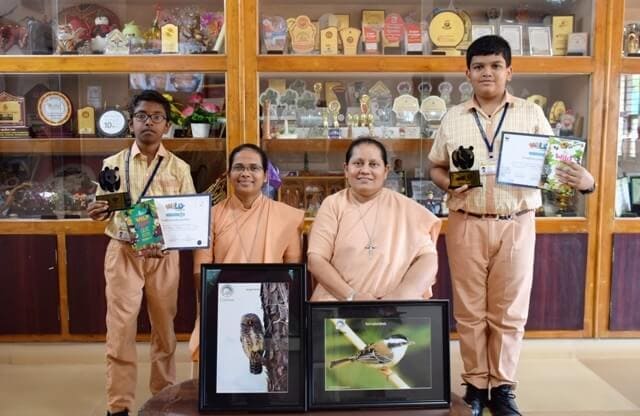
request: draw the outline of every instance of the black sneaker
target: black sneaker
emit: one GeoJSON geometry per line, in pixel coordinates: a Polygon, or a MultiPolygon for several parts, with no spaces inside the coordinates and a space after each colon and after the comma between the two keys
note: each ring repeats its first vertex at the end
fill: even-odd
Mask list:
{"type": "Polygon", "coordinates": [[[107,416],[129,416],[129,412],[128,410],[125,410],[114,413],[110,413],[112,412],[107,411],[107,416]]]}
{"type": "Polygon", "coordinates": [[[471,416],[481,416],[483,412],[484,408],[487,404],[488,400],[488,389],[479,389],[472,385],[467,383],[466,386],[466,392],[463,398],[464,402],[471,408],[471,416]]]}
{"type": "Polygon", "coordinates": [[[491,389],[490,394],[491,397],[488,403],[488,406],[493,416],[522,416],[515,401],[515,395],[510,385],[502,385],[491,389]]]}

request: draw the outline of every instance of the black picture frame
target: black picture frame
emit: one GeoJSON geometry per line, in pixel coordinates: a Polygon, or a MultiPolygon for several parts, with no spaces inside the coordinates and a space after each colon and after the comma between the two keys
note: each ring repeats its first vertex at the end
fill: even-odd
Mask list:
{"type": "Polygon", "coordinates": [[[199,410],[203,413],[218,411],[306,411],[306,403],[304,323],[304,292],[306,269],[305,264],[204,264],[201,268],[201,306],[200,349],[199,410]],[[260,339],[257,321],[272,322],[264,327],[264,354],[256,353],[252,362],[242,346],[260,344],[254,340],[260,339]],[[277,311],[283,311],[286,302],[289,310],[277,319],[273,318],[277,311]],[[274,376],[283,373],[278,365],[286,365],[285,380],[274,376]],[[286,340],[278,342],[278,333],[286,335],[286,340]],[[286,320],[286,327],[281,326],[286,320]]]}
{"type": "Polygon", "coordinates": [[[309,303],[307,312],[308,340],[308,403],[311,410],[414,407],[419,408],[450,408],[450,376],[448,300],[431,300],[426,301],[371,302],[327,302],[309,303]],[[352,359],[362,351],[347,333],[351,330],[360,339],[361,345],[370,345],[386,338],[398,346],[409,343],[397,364],[390,368],[398,379],[382,371],[352,359]]]}

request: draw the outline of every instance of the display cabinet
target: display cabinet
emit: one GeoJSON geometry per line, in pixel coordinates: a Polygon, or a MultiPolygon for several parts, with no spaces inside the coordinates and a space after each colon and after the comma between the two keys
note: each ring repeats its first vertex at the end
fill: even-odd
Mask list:
{"type": "MultiPolygon", "coordinates": [[[[127,106],[131,97],[144,88],[156,89],[172,100],[171,129],[164,141],[165,147],[189,163],[197,192],[206,192],[225,172],[227,147],[240,139],[238,124],[238,96],[229,96],[229,86],[239,84],[237,32],[226,33],[226,21],[238,22],[238,6],[233,2],[195,0],[187,4],[183,2],[119,1],[101,5],[72,0],[50,1],[11,1],[1,4],[0,33],[0,243],[4,264],[12,264],[2,275],[3,294],[6,298],[1,309],[4,316],[21,316],[0,328],[0,339],[81,340],[104,337],[104,281],[102,266],[107,239],[103,234],[104,224],[87,219],[85,207],[95,194],[102,159],[131,145],[133,139],[127,126],[129,116],[127,106]],[[198,138],[193,124],[204,120],[208,124],[209,132],[198,138]],[[237,45],[232,51],[227,46],[229,42],[237,45]]],[[[175,327],[184,335],[192,329],[195,309],[191,253],[185,252],[182,256],[180,303],[175,327]]],[[[148,332],[148,322],[141,313],[139,332],[148,332]]]]}
{"type": "MultiPolygon", "coordinates": [[[[446,222],[441,196],[429,183],[427,157],[440,114],[432,108],[421,111],[422,102],[431,95],[444,100],[446,108],[461,102],[466,91],[464,50],[471,40],[485,33],[500,33],[512,43],[514,79],[510,86],[512,94],[541,103],[554,127],[588,142],[584,162],[599,183],[595,194],[560,202],[547,194],[537,220],[537,254],[528,336],[539,337],[639,336],[630,306],[639,293],[631,254],[625,263],[611,261],[612,253],[632,253],[634,234],[640,233],[640,220],[615,216],[616,177],[636,172],[628,150],[631,146],[620,111],[620,78],[631,88],[640,63],[624,46],[634,39],[624,27],[640,21],[639,7],[619,0],[535,0],[526,2],[449,0],[354,1],[276,0],[162,2],[121,0],[98,7],[76,0],[14,2],[17,8],[7,7],[0,24],[0,55],[1,91],[24,99],[28,139],[23,128],[0,122],[9,138],[0,139],[0,176],[15,186],[25,182],[52,183],[60,190],[44,219],[3,210],[5,218],[0,219],[0,244],[22,244],[42,253],[43,263],[28,266],[48,271],[40,277],[57,296],[60,323],[40,321],[33,327],[3,329],[0,339],[94,339],[102,337],[102,306],[87,302],[87,293],[99,300],[102,295],[103,224],[85,219],[71,193],[79,178],[92,177],[102,158],[129,144],[126,134],[109,137],[78,133],[79,108],[94,107],[96,122],[104,110],[124,106],[129,95],[141,86],[162,86],[177,102],[186,106],[193,91],[172,86],[196,83],[202,78],[202,96],[224,110],[224,132],[220,124],[204,139],[194,139],[187,129],[181,137],[165,140],[166,146],[190,162],[199,192],[224,171],[226,152],[244,141],[261,145],[280,172],[282,185],[272,196],[307,211],[307,227],[323,198],[347,185],[341,172],[344,154],[352,138],[371,133],[381,137],[390,154],[393,173],[387,185],[423,203],[446,222]],[[71,102],[71,121],[55,126],[43,125],[37,113],[37,101],[48,91],[62,92],[71,102]],[[117,22],[125,37],[113,36],[111,49],[98,50],[103,33],[117,22]],[[395,99],[410,96],[398,112],[392,112],[395,99]],[[102,99],[88,93],[92,86],[101,86],[102,99]],[[50,265],[47,257],[52,249],[57,262],[50,265]],[[199,26],[193,16],[196,10],[202,12],[199,26]],[[179,36],[171,42],[171,23],[179,36]],[[163,27],[168,43],[163,46],[163,27]]],[[[436,297],[451,297],[446,248],[443,237],[438,244],[440,263],[436,297]]],[[[192,292],[181,295],[179,328],[187,330],[193,301],[192,292]]],[[[189,253],[183,253],[182,291],[190,290],[189,253]]],[[[21,313],[13,302],[3,313],[21,313]]],[[[11,271],[22,276],[27,266],[11,271]]],[[[21,297],[18,283],[10,286],[21,297]]]]}
{"type": "MultiPolygon", "coordinates": [[[[351,139],[368,133],[381,138],[389,151],[394,177],[386,186],[402,190],[438,215],[446,216],[439,191],[429,180],[427,158],[439,120],[420,108],[430,95],[444,99],[447,108],[461,102],[467,93],[463,52],[475,37],[488,33],[499,33],[509,40],[513,50],[514,80],[509,87],[512,94],[541,104],[557,132],[585,139],[588,148],[584,163],[597,177],[601,147],[603,99],[605,74],[603,65],[607,1],[535,1],[520,5],[508,2],[434,1],[321,2],[315,1],[257,0],[246,3],[245,21],[258,23],[245,27],[247,39],[256,39],[254,46],[249,41],[243,50],[246,94],[245,112],[250,116],[244,126],[246,137],[257,137],[286,180],[279,197],[284,202],[307,209],[308,223],[311,227],[313,211],[308,209],[307,198],[319,187],[324,197],[328,188],[342,189],[341,175],[345,152],[351,139]],[[359,114],[367,112],[360,99],[368,95],[374,119],[363,128],[359,114]],[[401,99],[405,113],[393,112],[394,103],[401,99]],[[329,177],[334,177],[335,185],[316,186],[329,177]],[[330,106],[330,101],[338,101],[338,117],[330,106]],[[563,132],[561,117],[571,128],[563,132]],[[404,98],[411,95],[417,106],[404,98]]],[[[546,193],[537,224],[538,233],[536,266],[528,336],[592,336],[595,259],[597,218],[596,198],[576,195],[568,203],[546,193]]],[[[451,297],[445,246],[443,240],[438,245],[441,261],[435,293],[437,297],[451,297]]]]}
{"type": "Polygon", "coordinates": [[[609,12],[611,37],[608,45],[610,65],[607,97],[606,136],[603,158],[603,191],[600,209],[602,234],[599,252],[599,275],[596,302],[597,333],[603,336],[630,337],[640,337],[640,314],[635,306],[640,300],[640,288],[636,263],[638,244],[640,240],[640,221],[638,217],[638,173],[640,169],[639,155],[636,146],[638,142],[638,117],[640,113],[640,57],[637,44],[640,15],[640,8],[637,2],[627,1],[614,2],[609,12]]]}

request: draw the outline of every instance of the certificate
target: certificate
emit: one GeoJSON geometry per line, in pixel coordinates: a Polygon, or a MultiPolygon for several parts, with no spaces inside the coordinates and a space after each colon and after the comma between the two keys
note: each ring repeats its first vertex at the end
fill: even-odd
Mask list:
{"type": "Polygon", "coordinates": [[[206,248],[210,246],[210,228],[211,194],[194,194],[192,195],[158,196],[143,198],[143,202],[152,198],[155,202],[164,240],[164,249],[187,249],[206,248]]]}
{"type": "Polygon", "coordinates": [[[479,38],[485,36],[489,35],[493,35],[495,30],[493,25],[472,25],[472,40],[474,41],[479,38]]]}
{"type": "Polygon", "coordinates": [[[500,36],[504,38],[508,42],[510,46],[512,51],[512,55],[517,55],[519,56],[523,54],[522,39],[522,25],[500,25],[500,36]]]}
{"type": "Polygon", "coordinates": [[[497,170],[496,183],[535,188],[539,188],[542,173],[544,165],[547,145],[550,136],[531,134],[527,134],[507,132],[503,132],[502,137],[497,170]]]}
{"type": "Polygon", "coordinates": [[[530,51],[530,56],[552,56],[551,37],[551,31],[550,27],[546,26],[529,26],[528,28],[530,51]]]}

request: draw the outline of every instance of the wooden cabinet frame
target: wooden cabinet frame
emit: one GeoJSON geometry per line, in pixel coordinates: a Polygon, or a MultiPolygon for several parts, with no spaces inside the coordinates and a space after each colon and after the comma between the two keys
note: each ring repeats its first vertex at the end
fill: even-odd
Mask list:
{"type": "MultiPolygon", "coordinates": [[[[513,57],[513,67],[516,74],[586,74],[590,76],[590,100],[588,165],[598,184],[596,193],[586,199],[586,217],[561,219],[543,218],[537,220],[537,231],[542,234],[583,233],[588,235],[584,319],[583,329],[575,331],[527,331],[527,338],[552,337],[572,338],[581,337],[640,336],[640,331],[619,333],[607,330],[611,282],[612,233],[640,233],[640,220],[614,219],[613,212],[615,194],[618,91],[619,73],[640,73],[640,59],[624,58],[620,55],[624,0],[595,0],[593,8],[592,55],[583,57],[513,57]]],[[[259,0],[226,1],[225,14],[227,25],[226,55],[158,56],[0,56],[0,71],[4,73],[90,73],[169,72],[184,71],[223,72],[226,76],[227,137],[226,152],[244,142],[259,144],[258,103],[260,73],[312,72],[326,72],[328,68],[337,68],[338,72],[461,73],[465,70],[464,57],[421,56],[271,56],[259,54],[258,27],[259,0]]],[[[0,234],[51,234],[57,236],[61,334],[53,336],[24,336],[2,335],[0,340],[98,340],[103,336],[69,335],[66,276],[66,235],[100,235],[105,224],[84,220],[0,220],[0,234]]],[[[80,139],[60,141],[35,139],[28,143],[0,139],[0,153],[74,153],[80,150],[80,139]]],[[[168,147],[172,150],[218,151],[222,149],[219,144],[199,143],[188,140],[172,140],[168,147]]],[[[82,151],[88,154],[104,153],[106,140],[82,139],[82,151]]],[[[128,139],[117,139],[108,142],[107,152],[115,151],[125,146],[128,139]]],[[[181,334],[180,339],[187,339],[186,334],[181,334]]]]}

